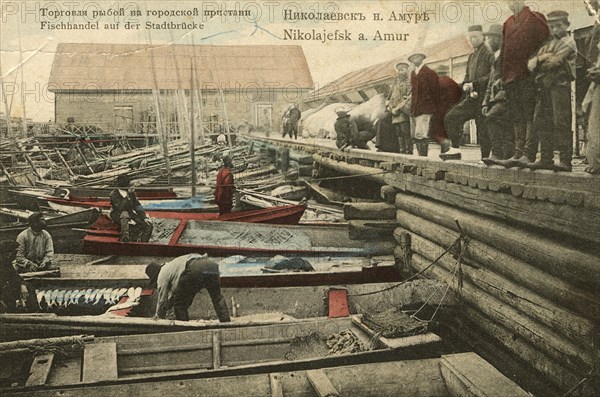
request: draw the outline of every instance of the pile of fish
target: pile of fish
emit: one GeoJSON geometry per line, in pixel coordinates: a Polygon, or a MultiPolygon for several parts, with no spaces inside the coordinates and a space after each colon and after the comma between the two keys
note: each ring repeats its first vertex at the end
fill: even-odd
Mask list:
{"type": "Polygon", "coordinates": [[[36,291],[37,302],[42,310],[51,312],[55,312],[75,307],[83,307],[95,309],[91,311],[104,311],[108,312],[125,308],[130,307],[137,304],[142,293],[142,288],[110,288],[78,290],[52,289],[44,289],[36,291]],[[105,310],[108,305],[110,307],[105,310]],[[124,296],[127,299],[123,300],[124,296]]]}

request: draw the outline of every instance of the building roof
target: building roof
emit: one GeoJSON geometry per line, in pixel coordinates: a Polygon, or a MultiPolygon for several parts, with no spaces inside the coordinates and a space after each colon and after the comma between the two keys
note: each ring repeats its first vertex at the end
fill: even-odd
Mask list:
{"type": "Polygon", "coordinates": [[[204,88],[212,84],[215,88],[220,85],[226,89],[232,89],[238,87],[283,87],[290,84],[303,89],[313,88],[313,81],[301,46],[287,45],[235,46],[189,45],[157,45],[62,43],[57,46],[49,80],[53,93],[63,90],[117,90],[127,89],[150,90],[157,87],[161,89],[179,89],[178,74],[181,80],[181,88],[189,88],[192,58],[194,59],[197,78],[204,88]]]}
{"type": "MultiPolygon", "coordinates": [[[[406,53],[400,56],[378,64],[349,73],[326,85],[313,94],[312,98],[318,98],[334,94],[362,88],[366,86],[370,86],[394,77],[395,65],[401,61],[407,61],[407,57],[412,53],[406,53]]],[[[426,47],[421,51],[427,55],[426,64],[430,64],[470,54],[473,50],[466,36],[460,35],[426,47]]]]}

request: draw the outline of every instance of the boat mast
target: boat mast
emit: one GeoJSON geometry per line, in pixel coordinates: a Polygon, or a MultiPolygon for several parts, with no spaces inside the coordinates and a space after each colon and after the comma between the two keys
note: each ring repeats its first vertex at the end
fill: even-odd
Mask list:
{"type": "Polygon", "coordinates": [[[195,73],[194,62],[193,59],[191,64],[190,87],[191,114],[190,135],[190,143],[191,169],[191,196],[194,197],[196,196],[196,191],[197,177],[195,155],[195,127],[196,119],[195,121],[194,102],[194,96],[195,86],[194,82],[195,78],[195,73]]]}
{"type": "Polygon", "coordinates": [[[22,133],[24,138],[28,137],[27,136],[27,123],[25,103],[25,96],[23,91],[24,89],[24,66],[22,52],[22,46],[20,29],[20,25],[21,24],[17,23],[18,36],[19,48],[19,62],[21,74],[21,88],[19,91],[21,95],[22,115],[23,115],[22,124],[22,133]]]}

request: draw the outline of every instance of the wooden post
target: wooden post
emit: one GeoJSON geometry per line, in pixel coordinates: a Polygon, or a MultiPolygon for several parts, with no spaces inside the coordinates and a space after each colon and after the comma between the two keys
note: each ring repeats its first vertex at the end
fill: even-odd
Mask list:
{"type": "Polygon", "coordinates": [[[220,330],[216,329],[218,330],[213,331],[212,336],[213,347],[212,351],[212,355],[213,369],[217,369],[221,367],[221,337],[220,330]]]}
{"type": "Polygon", "coordinates": [[[191,68],[190,85],[191,89],[191,93],[190,97],[191,105],[190,105],[192,114],[191,114],[190,137],[190,142],[191,170],[191,196],[194,197],[196,196],[196,192],[197,176],[196,172],[195,151],[195,126],[194,101],[194,96],[195,86],[194,82],[195,78],[195,69],[193,64],[191,68]]]}
{"type": "Polygon", "coordinates": [[[61,162],[66,168],[70,176],[75,176],[75,174],[70,167],[67,162],[58,149],[55,149],[55,151],[58,157],[61,162]]]}
{"type": "Polygon", "coordinates": [[[221,99],[223,107],[225,124],[227,141],[228,141],[228,146],[230,147],[232,146],[232,142],[230,134],[229,122],[228,119],[227,108],[225,98],[223,91],[221,87],[219,87],[221,99]]]}
{"type": "Polygon", "coordinates": [[[83,152],[80,147],[79,143],[75,143],[75,148],[78,153],[81,157],[86,167],[91,174],[95,173],[94,172],[87,160],[84,153],[83,152]]]}

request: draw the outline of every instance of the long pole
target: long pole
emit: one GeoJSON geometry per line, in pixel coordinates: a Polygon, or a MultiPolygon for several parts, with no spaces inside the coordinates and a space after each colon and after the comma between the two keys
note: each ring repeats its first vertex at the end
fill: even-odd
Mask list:
{"type": "Polygon", "coordinates": [[[196,124],[194,108],[195,74],[195,68],[192,62],[191,69],[190,84],[191,90],[190,94],[191,106],[190,142],[191,169],[192,174],[191,175],[192,179],[191,188],[191,196],[194,197],[196,196],[196,190],[197,178],[195,156],[195,122],[196,124]]]}
{"type": "Polygon", "coordinates": [[[150,31],[148,31],[148,35],[149,39],[150,47],[149,49],[151,57],[152,71],[154,86],[153,92],[156,109],[157,128],[159,129],[159,137],[162,137],[162,145],[165,164],[167,175],[167,183],[170,187],[171,183],[171,169],[169,156],[168,151],[168,138],[163,118],[161,113],[160,98],[160,93],[156,76],[156,71],[154,59],[154,50],[152,47],[152,40],[150,31]]]}
{"type": "Polygon", "coordinates": [[[19,48],[19,57],[21,76],[21,87],[20,91],[21,95],[22,115],[23,115],[22,124],[23,137],[26,138],[27,136],[27,123],[25,103],[25,96],[23,91],[24,89],[24,66],[22,54],[22,47],[21,40],[20,25],[21,24],[17,23],[18,36],[19,48]]]}

